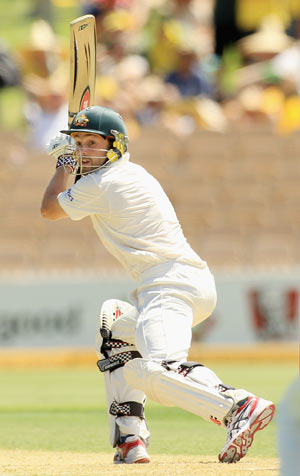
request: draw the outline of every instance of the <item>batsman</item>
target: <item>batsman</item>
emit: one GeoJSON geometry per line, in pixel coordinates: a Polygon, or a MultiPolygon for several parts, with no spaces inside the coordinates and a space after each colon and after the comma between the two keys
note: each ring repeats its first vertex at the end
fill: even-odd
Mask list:
{"type": "Polygon", "coordinates": [[[227,437],[218,457],[221,463],[235,463],[245,456],[258,430],[263,430],[273,418],[275,407],[272,402],[258,397],[246,390],[226,385],[214,372],[200,363],[188,361],[188,354],[191,343],[192,327],[210,316],[216,306],[216,291],[214,278],[207,264],[191,247],[185,237],[173,207],[161,186],[143,167],[130,161],[126,126],[121,116],[114,110],[99,106],[89,106],[75,115],[68,129],[62,131],[49,145],[49,153],[57,160],[55,173],[45,191],[41,207],[42,217],[52,220],[66,219],[79,220],[89,216],[101,242],[129,273],[136,282],[136,287],[128,302],[112,299],[105,301],[100,311],[99,330],[97,337],[98,366],[105,378],[110,427],[110,441],[115,450],[114,463],[149,463],[148,445],[150,436],[145,417],[144,408],[147,397],[163,405],[179,407],[223,428],[227,437]],[[69,187],[67,182],[71,174],[79,179],[69,187]]]}

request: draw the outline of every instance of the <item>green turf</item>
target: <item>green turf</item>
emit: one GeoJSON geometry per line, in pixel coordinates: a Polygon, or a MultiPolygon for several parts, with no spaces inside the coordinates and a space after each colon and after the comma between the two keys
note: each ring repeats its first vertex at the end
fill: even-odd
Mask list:
{"type": "MultiPolygon", "coordinates": [[[[105,402],[105,392],[102,375],[92,368],[61,368],[46,370],[0,370],[1,387],[0,398],[0,448],[36,449],[61,451],[66,450],[87,452],[100,451],[109,451],[108,430],[105,402]]],[[[223,444],[225,436],[224,430],[193,415],[175,408],[166,408],[149,401],[146,410],[149,428],[151,432],[151,453],[207,454],[215,455],[223,444]]],[[[281,398],[285,389],[297,372],[297,366],[289,364],[222,365],[218,364],[213,368],[225,382],[248,389],[277,403],[281,398]]],[[[252,456],[277,456],[276,419],[264,432],[262,437],[256,438],[255,447],[251,449],[252,456]]]]}

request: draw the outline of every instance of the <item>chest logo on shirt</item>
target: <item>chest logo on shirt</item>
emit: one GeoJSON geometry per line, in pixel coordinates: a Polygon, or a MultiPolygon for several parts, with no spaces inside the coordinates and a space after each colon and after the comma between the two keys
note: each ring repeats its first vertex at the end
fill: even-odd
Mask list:
{"type": "Polygon", "coordinates": [[[89,121],[89,120],[85,114],[83,114],[74,122],[74,126],[78,126],[85,127],[89,121]]]}
{"type": "Polygon", "coordinates": [[[69,200],[72,201],[74,200],[73,196],[71,194],[71,189],[68,189],[66,192],[66,194],[69,200]]]}

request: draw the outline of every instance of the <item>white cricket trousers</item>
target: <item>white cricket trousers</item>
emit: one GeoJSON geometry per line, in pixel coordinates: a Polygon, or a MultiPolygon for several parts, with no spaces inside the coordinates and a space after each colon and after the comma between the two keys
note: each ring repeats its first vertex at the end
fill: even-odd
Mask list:
{"type": "Polygon", "coordinates": [[[186,361],[192,338],[192,327],[210,316],[216,306],[216,291],[214,278],[206,264],[202,269],[187,265],[174,262],[169,262],[152,268],[143,274],[136,290],[131,297],[138,311],[135,333],[135,344],[143,358],[159,362],[166,360],[186,361]]]}
{"type": "MultiPolygon", "coordinates": [[[[209,316],[215,308],[216,300],[216,292],[214,278],[205,264],[203,269],[177,263],[168,263],[154,267],[144,273],[136,289],[130,299],[135,306],[116,320],[112,326],[112,337],[135,345],[144,359],[155,361],[159,363],[163,360],[175,360],[180,363],[186,361],[191,342],[191,328],[209,316]]],[[[114,399],[118,402],[125,402],[130,401],[143,402],[146,397],[143,390],[138,390],[135,385],[129,384],[125,376],[126,370],[126,366],[105,375],[108,409],[114,399]]],[[[149,432],[146,426],[145,421],[133,416],[128,417],[124,416],[116,418],[110,415],[110,439],[113,446],[115,442],[115,425],[117,425],[121,435],[131,434],[138,435],[146,441],[149,437],[149,432]]],[[[214,382],[209,385],[216,385],[221,381],[215,376],[208,378],[214,382]]],[[[205,381],[207,371],[203,371],[205,381]]]]}

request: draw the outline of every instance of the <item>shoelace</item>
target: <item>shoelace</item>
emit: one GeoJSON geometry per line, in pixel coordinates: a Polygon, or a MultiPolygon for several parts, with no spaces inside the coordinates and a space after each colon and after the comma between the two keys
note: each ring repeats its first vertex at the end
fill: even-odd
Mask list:
{"type": "Polygon", "coordinates": [[[248,401],[250,402],[244,407],[239,415],[235,421],[234,417],[234,413],[238,411],[239,409],[234,410],[228,419],[228,434],[227,441],[232,439],[235,431],[239,431],[242,427],[244,422],[248,419],[248,415],[246,413],[252,401],[248,401]]]}

